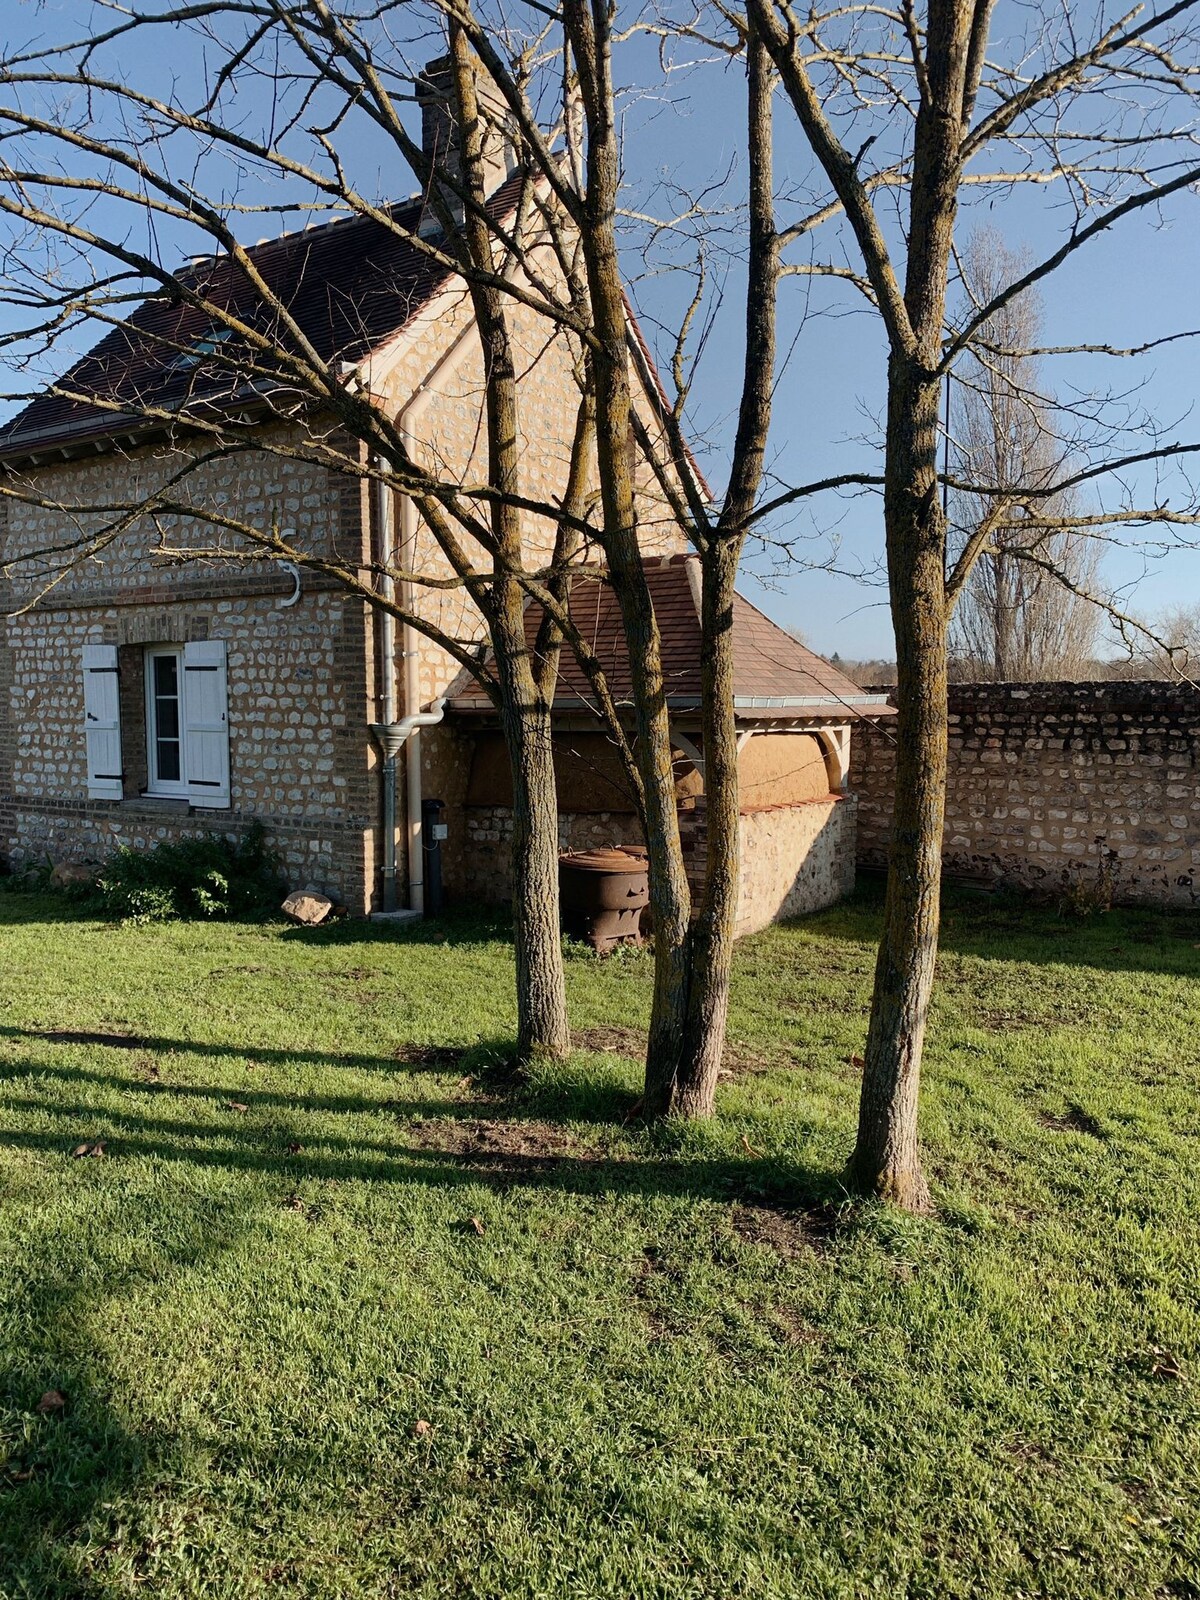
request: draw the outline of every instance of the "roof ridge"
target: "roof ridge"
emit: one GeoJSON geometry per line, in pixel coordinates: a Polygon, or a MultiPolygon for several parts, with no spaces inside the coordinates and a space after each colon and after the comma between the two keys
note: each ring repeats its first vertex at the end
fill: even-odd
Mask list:
{"type": "MultiPolygon", "coordinates": [[[[346,215],[333,217],[318,224],[284,230],[277,234],[264,237],[251,244],[242,244],[240,248],[252,255],[304,238],[312,239],[349,225],[369,223],[378,226],[382,225],[378,216],[362,211],[352,211],[346,215]]],[[[423,198],[419,190],[406,200],[383,202],[374,207],[376,212],[385,213],[393,220],[403,211],[416,208],[423,198]]],[[[200,271],[205,265],[232,260],[228,250],[219,252],[200,253],[188,258],[200,271]]]]}

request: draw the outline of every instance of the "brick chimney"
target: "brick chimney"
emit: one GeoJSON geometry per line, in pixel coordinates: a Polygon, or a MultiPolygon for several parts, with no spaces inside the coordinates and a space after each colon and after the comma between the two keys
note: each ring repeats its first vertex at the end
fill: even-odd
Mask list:
{"type": "MultiPolygon", "coordinates": [[[[449,56],[444,55],[430,61],[422,70],[415,87],[422,115],[422,146],[424,154],[435,166],[457,177],[459,173],[460,143],[449,56]]],[[[487,70],[476,61],[476,95],[483,126],[485,193],[490,197],[515,170],[517,163],[512,114],[487,70]]],[[[438,215],[428,206],[420,230],[423,237],[441,230],[438,215]]],[[[461,199],[450,190],[446,195],[455,218],[461,222],[463,209],[461,199]]]]}

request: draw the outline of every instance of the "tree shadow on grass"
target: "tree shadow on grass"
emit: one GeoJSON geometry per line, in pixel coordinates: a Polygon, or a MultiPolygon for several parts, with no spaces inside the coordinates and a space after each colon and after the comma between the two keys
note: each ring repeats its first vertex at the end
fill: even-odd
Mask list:
{"type": "MultiPolygon", "coordinates": [[[[1117,973],[1151,972],[1171,976],[1200,977],[1200,910],[1121,907],[1085,916],[1073,915],[1014,890],[986,891],[947,882],[943,887],[939,947],[944,952],[990,960],[1037,965],[1079,966],[1117,973]]],[[[882,875],[871,875],[848,900],[824,911],[789,921],[786,926],[819,939],[822,934],[872,947],[881,934],[884,892],[882,875]]],[[[772,929],[755,937],[770,940],[772,929]]]]}
{"type": "MultiPolygon", "coordinates": [[[[59,1224],[51,1258],[35,1262],[5,1303],[6,1343],[13,1356],[0,1374],[0,1587],[3,1593],[56,1600],[96,1600],[115,1592],[103,1569],[118,1540],[128,1537],[127,1517],[134,1499],[181,1470],[184,1440],[166,1426],[132,1428],[119,1414],[105,1357],[87,1331],[92,1318],[138,1274],[122,1257],[120,1240],[113,1241],[107,1259],[95,1260],[96,1236],[72,1240],[68,1225],[59,1224]]],[[[189,1226],[183,1210],[174,1220],[170,1250],[160,1246],[159,1271],[185,1273],[229,1248],[245,1226],[241,1213],[229,1204],[218,1217],[209,1206],[189,1226]]],[[[121,1553],[138,1581],[150,1583],[154,1541],[134,1539],[121,1553]]],[[[161,1240],[161,1196],[140,1202],[145,1230],[161,1240]]],[[[121,1202],[133,1231],[138,1219],[127,1215],[139,1202],[126,1195],[121,1202]]]]}
{"type": "MultiPolygon", "coordinates": [[[[325,1067],[394,1076],[398,1082],[419,1075],[456,1076],[489,1099],[522,1099],[531,1114],[598,1123],[623,1122],[635,1098],[629,1087],[582,1072],[531,1082],[516,1068],[515,1041],[505,1035],[465,1045],[401,1044],[388,1056],[339,1052],[269,1049],[103,1031],[29,1029],[0,1024],[0,1039],[16,1040],[26,1047],[26,1058],[5,1066],[7,1082],[45,1078],[154,1096],[186,1095],[192,1098],[227,1101],[234,1092],[229,1087],[205,1086],[158,1074],[162,1070],[151,1057],[195,1057],[222,1060],[247,1058],[257,1066],[279,1069],[325,1067]],[[119,1052],[118,1060],[142,1055],[155,1077],[137,1079],[55,1061],[52,1052],[64,1046],[119,1052]],[[38,1060],[32,1057],[38,1046],[51,1047],[38,1060]]],[[[339,1113],[369,1110],[377,1104],[360,1096],[310,1096],[306,1091],[302,1102],[284,1090],[259,1088],[250,1080],[237,1086],[235,1099],[251,1107],[303,1107],[309,1111],[339,1113]]],[[[458,1102],[411,1099],[389,1101],[395,1108],[407,1107],[409,1114],[443,1114],[458,1102]]],[[[622,1037],[621,1047],[601,1052],[641,1065],[622,1037]]]]}
{"type": "MultiPolygon", "coordinates": [[[[0,1037],[35,1044],[84,1047],[169,1056],[174,1055],[219,1058],[248,1058],[261,1065],[279,1067],[325,1066],[363,1071],[409,1073],[454,1071],[470,1052],[485,1051],[498,1055],[512,1048],[505,1040],[465,1047],[409,1044],[399,1045],[390,1055],[314,1050],[275,1049],[249,1044],[223,1043],[103,1030],[35,1029],[0,1024],[0,1037]]],[[[173,1086],[165,1083],[148,1087],[169,1090],[173,1086]]],[[[24,1069],[30,1073],[47,1070],[40,1066],[24,1069]]],[[[9,1074],[21,1068],[5,1068],[9,1074]]]]}
{"type": "MultiPolygon", "coordinates": [[[[35,1596],[89,1597],[112,1593],[82,1571],[72,1549],[87,1543],[84,1530],[96,1511],[134,1489],[148,1475],[150,1452],[147,1441],[128,1430],[114,1415],[85,1353],[77,1348],[51,1357],[34,1348],[24,1366],[0,1372],[0,1416],[3,1420],[5,1460],[0,1468],[0,1569],[7,1593],[35,1596]],[[38,1414],[39,1395],[50,1380],[66,1399],[62,1411],[38,1414]],[[45,1377],[34,1378],[29,1370],[40,1362],[45,1377]]],[[[48,1339],[70,1323],[70,1296],[64,1296],[47,1328],[48,1339]]]]}
{"type": "MultiPolygon", "coordinates": [[[[275,1176],[291,1190],[305,1180],[423,1185],[451,1189],[482,1185],[498,1191],[546,1188],[589,1197],[620,1193],[753,1203],[794,1211],[821,1211],[841,1201],[838,1177],[797,1160],[679,1153],[651,1134],[617,1135],[596,1144],[565,1125],[538,1118],[530,1101],[316,1102],[265,1097],[217,1122],[184,1120],[9,1094],[8,1111],[54,1120],[53,1130],[0,1129],[0,1146],[67,1159],[80,1140],[102,1138],[107,1161],[139,1158],[275,1176]],[[375,1139],[348,1128],[344,1134],[306,1125],[308,1113],[394,1116],[396,1135],[375,1139]],[[268,1123],[250,1121],[253,1111],[265,1106],[279,1115],[268,1123]]],[[[203,1090],[206,1099],[227,1098],[218,1091],[203,1090]]],[[[109,1080],[111,1086],[124,1090],[134,1086],[109,1080]]]]}

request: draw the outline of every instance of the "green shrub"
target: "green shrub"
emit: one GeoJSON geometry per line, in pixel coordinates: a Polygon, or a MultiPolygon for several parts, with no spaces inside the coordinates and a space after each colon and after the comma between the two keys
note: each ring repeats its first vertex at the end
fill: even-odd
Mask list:
{"type": "Polygon", "coordinates": [[[179,919],[259,916],[276,906],[285,884],[278,862],[268,848],[263,827],[255,824],[237,841],[216,834],[160,844],[145,852],[121,846],[112,853],[97,878],[95,891],[105,912],[127,922],[144,923],[179,919]]]}

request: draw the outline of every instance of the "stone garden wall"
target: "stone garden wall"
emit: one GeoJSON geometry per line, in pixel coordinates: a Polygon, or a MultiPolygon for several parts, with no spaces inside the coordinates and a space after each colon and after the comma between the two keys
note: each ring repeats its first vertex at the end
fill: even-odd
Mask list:
{"type": "MultiPolygon", "coordinates": [[[[1191,905],[1200,897],[1200,692],[1174,683],[1112,683],[952,686],[944,863],[949,873],[1051,891],[1110,894],[1116,902],[1191,905]]],[[[858,796],[858,858],[861,866],[880,866],[885,862],[890,822],[896,728],[894,722],[855,728],[849,785],[858,796]]]]}
{"type": "Polygon", "coordinates": [[[835,903],[854,890],[856,801],[851,794],[791,805],[766,806],[741,814],[741,876],[737,930],[740,936],[760,929],[777,920],[807,914],[835,903]]]}

